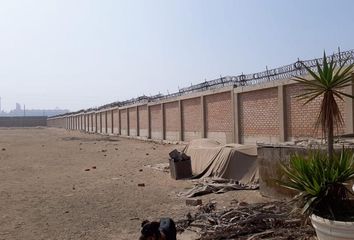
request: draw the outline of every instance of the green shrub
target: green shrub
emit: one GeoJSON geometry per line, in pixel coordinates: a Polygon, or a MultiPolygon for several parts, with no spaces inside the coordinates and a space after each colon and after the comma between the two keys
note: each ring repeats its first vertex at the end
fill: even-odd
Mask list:
{"type": "Polygon", "coordinates": [[[280,182],[282,186],[297,191],[299,194],[295,196],[294,200],[298,200],[303,213],[309,215],[313,213],[324,218],[340,220],[350,218],[353,214],[353,207],[349,199],[349,195],[353,193],[348,188],[348,182],[354,178],[354,156],[352,152],[343,149],[340,154],[334,154],[331,160],[327,154],[319,151],[310,152],[307,156],[295,155],[291,156],[289,165],[282,165],[282,168],[288,180],[280,182]]]}

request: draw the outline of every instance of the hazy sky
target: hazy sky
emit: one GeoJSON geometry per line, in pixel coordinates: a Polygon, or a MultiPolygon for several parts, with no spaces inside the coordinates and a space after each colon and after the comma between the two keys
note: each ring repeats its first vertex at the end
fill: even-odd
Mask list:
{"type": "Polygon", "coordinates": [[[243,1],[171,0],[128,0],[124,1],[110,0],[0,0],[0,95],[2,99],[2,108],[8,110],[14,108],[17,101],[28,108],[67,108],[71,110],[93,107],[119,100],[123,100],[143,94],[150,95],[177,91],[181,87],[227,75],[236,75],[264,71],[266,64],[269,69],[294,62],[298,59],[308,59],[321,56],[324,49],[330,54],[340,46],[343,51],[354,48],[354,0],[323,1],[293,1],[247,0],[243,1]]]}

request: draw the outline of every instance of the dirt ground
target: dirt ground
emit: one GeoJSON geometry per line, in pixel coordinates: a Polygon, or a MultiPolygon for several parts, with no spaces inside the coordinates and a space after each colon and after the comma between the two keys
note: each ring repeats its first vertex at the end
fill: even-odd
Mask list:
{"type": "MultiPolygon", "coordinates": [[[[190,211],[194,211],[196,207],[187,207],[183,198],[178,197],[177,193],[188,190],[194,185],[191,181],[171,179],[168,173],[144,167],[149,164],[164,163],[168,162],[168,153],[175,148],[182,149],[181,145],[160,144],[124,138],[103,136],[50,128],[28,128],[26,129],[0,129],[0,240],[63,239],[138,239],[141,221],[145,219],[151,220],[166,216],[174,218],[180,218],[190,211]],[[139,183],[144,183],[145,187],[138,186],[139,183]]],[[[219,208],[229,205],[232,199],[249,202],[256,202],[267,201],[256,191],[237,191],[219,195],[211,194],[202,197],[204,203],[215,199],[219,208]]]]}

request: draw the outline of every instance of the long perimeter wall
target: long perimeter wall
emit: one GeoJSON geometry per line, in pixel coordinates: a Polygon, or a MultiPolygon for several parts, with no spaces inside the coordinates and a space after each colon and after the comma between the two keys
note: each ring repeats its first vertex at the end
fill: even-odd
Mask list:
{"type": "MultiPolygon", "coordinates": [[[[217,140],[223,143],[255,143],[259,142],[270,143],[289,141],[310,137],[322,137],[319,133],[314,133],[314,124],[319,111],[320,99],[304,106],[295,96],[299,95],[303,88],[289,79],[285,79],[252,86],[236,87],[231,86],[223,88],[185,95],[155,102],[103,109],[96,111],[89,111],[58,117],[48,118],[48,126],[95,133],[119,135],[160,140],[181,141],[188,141],[198,138],[209,138],[217,140]]],[[[339,129],[336,134],[353,133],[354,125],[353,99],[346,98],[344,102],[339,101],[339,106],[345,121],[344,126],[339,129]]],[[[344,90],[350,94],[354,94],[354,87],[349,87],[344,90]]],[[[354,74],[352,76],[354,82],[354,74]]]]}

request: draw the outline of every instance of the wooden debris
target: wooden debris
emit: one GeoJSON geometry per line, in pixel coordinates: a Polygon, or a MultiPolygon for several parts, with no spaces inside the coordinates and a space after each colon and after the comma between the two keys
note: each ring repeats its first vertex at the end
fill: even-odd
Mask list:
{"type": "Polygon", "coordinates": [[[237,239],[247,240],[272,239],[292,239],[307,240],[314,239],[315,233],[313,228],[309,225],[304,223],[303,219],[301,214],[293,210],[291,206],[287,203],[281,202],[259,203],[253,204],[240,204],[234,207],[217,211],[216,210],[215,202],[210,202],[200,206],[195,214],[187,213],[186,218],[176,222],[178,231],[183,231],[186,229],[192,229],[200,234],[200,240],[237,239]]]}

